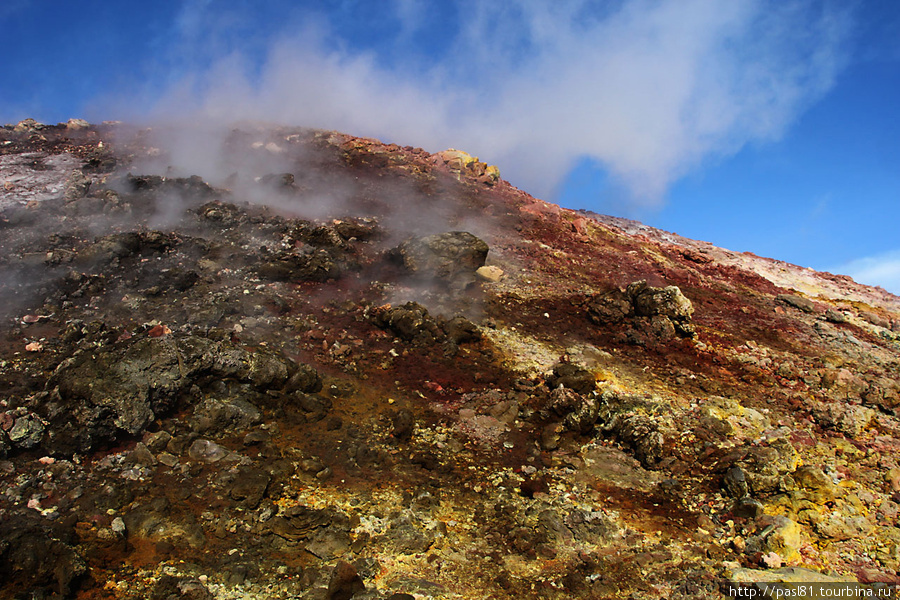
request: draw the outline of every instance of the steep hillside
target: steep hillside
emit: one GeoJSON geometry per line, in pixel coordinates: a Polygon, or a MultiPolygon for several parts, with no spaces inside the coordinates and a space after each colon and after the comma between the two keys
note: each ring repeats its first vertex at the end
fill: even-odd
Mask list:
{"type": "Polygon", "coordinates": [[[437,153],[329,132],[247,124],[229,129],[140,128],[75,121],[51,127],[28,121],[0,130],[0,597],[121,598],[693,598],[728,597],[728,582],[788,579],[897,584],[900,565],[900,298],[844,278],[717,248],[623,220],[567,210],[531,197],[501,179],[497,170],[458,150],[437,153]]]}

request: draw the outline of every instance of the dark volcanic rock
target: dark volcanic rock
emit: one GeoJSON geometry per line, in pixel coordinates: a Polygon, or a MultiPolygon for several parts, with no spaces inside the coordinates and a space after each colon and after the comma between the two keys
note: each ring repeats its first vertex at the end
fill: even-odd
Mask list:
{"type": "Polygon", "coordinates": [[[176,577],[169,575],[163,575],[155,584],[150,595],[151,600],[170,600],[175,599],[204,600],[210,600],[214,597],[205,586],[197,578],[183,577],[176,577]]]}
{"type": "Polygon", "coordinates": [[[748,495],[749,491],[749,487],[743,470],[739,467],[735,466],[728,470],[724,476],[723,485],[728,492],[732,497],[740,499],[748,495]]]}
{"type": "Polygon", "coordinates": [[[333,570],[329,582],[326,596],[327,600],[350,600],[353,596],[359,592],[365,591],[365,584],[355,568],[350,564],[344,561],[339,561],[333,570]]]}
{"type": "Polygon", "coordinates": [[[15,419],[7,434],[10,444],[19,448],[26,449],[33,448],[39,444],[43,438],[45,430],[45,426],[41,419],[36,415],[32,414],[25,414],[15,419]]]}
{"type": "Polygon", "coordinates": [[[189,447],[187,453],[189,458],[196,461],[200,461],[208,463],[213,463],[219,461],[227,455],[227,450],[220,445],[210,440],[204,439],[197,439],[189,447]]]}
{"type": "Polygon", "coordinates": [[[251,509],[256,508],[261,501],[271,480],[271,476],[264,470],[247,466],[239,468],[235,478],[235,482],[231,487],[229,493],[232,498],[236,500],[242,501],[243,505],[251,509]]]}
{"type": "Polygon", "coordinates": [[[433,317],[424,306],[415,302],[408,302],[400,306],[383,305],[366,311],[370,320],[379,327],[389,330],[402,340],[425,345],[432,345],[438,343],[446,343],[451,354],[455,352],[459,344],[477,341],[482,337],[477,325],[465,317],[459,316],[446,320],[439,316],[433,317]]]}
{"type": "Polygon", "coordinates": [[[17,589],[28,592],[29,597],[70,597],[80,576],[86,572],[86,564],[74,547],[73,532],[62,525],[52,525],[40,517],[21,514],[7,514],[0,522],[0,588],[15,582],[17,589]]]}
{"type": "Polygon", "coordinates": [[[563,423],[567,430],[574,431],[578,433],[585,434],[592,430],[598,417],[599,406],[597,397],[593,394],[585,395],[561,386],[550,392],[550,408],[558,416],[563,417],[563,423]]]}
{"type": "Polygon", "coordinates": [[[461,316],[457,316],[444,323],[442,327],[446,333],[449,340],[453,343],[458,344],[476,341],[482,338],[477,325],[470,320],[461,316]]]}
{"type": "Polygon", "coordinates": [[[661,402],[624,396],[609,392],[604,392],[601,397],[598,412],[597,426],[605,433],[614,435],[623,443],[632,449],[636,458],[647,468],[654,468],[663,457],[666,438],[662,430],[660,417],[668,410],[661,402]]]}
{"type": "Polygon", "coordinates": [[[77,264],[99,268],[107,266],[115,260],[134,255],[164,252],[176,242],[169,236],[161,232],[153,231],[149,232],[129,232],[105,236],[78,252],[76,260],[77,264]]]}
{"type": "Polygon", "coordinates": [[[247,384],[236,383],[232,385],[227,385],[223,382],[214,382],[213,386],[217,388],[211,396],[206,398],[195,407],[193,428],[199,433],[213,432],[218,433],[227,431],[232,432],[241,432],[260,422],[261,414],[258,408],[245,398],[255,396],[254,390],[247,384]],[[224,395],[218,390],[225,387],[224,395]]]}
{"type": "MultiPolygon", "coordinates": [[[[676,332],[680,335],[690,337],[695,335],[691,321],[694,310],[690,300],[686,298],[677,286],[668,286],[664,288],[649,287],[644,280],[630,284],[625,291],[630,297],[634,308],[635,314],[640,317],[661,318],[665,321],[669,321],[676,332]]],[[[663,331],[667,328],[663,326],[663,331]]]]}
{"type": "Polygon", "coordinates": [[[409,410],[403,409],[392,415],[391,419],[393,426],[392,435],[397,439],[403,441],[408,441],[412,436],[414,429],[415,423],[413,414],[409,410]]]}
{"type": "Polygon", "coordinates": [[[573,390],[581,394],[588,394],[596,389],[596,382],[594,374],[582,367],[571,363],[562,363],[555,365],[552,372],[547,378],[547,384],[552,389],[562,386],[573,390]]]}
{"type": "Polygon", "coordinates": [[[322,282],[339,277],[347,268],[329,250],[309,248],[302,251],[282,251],[272,254],[261,264],[257,267],[257,271],[262,278],[278,281],[289,281],[293,280],[322,282]]]}
{"type": "Polygon", "coordinates": [[[188,547],[194,550],[202,548],[207,544],[207,538],[203,529],[192,515],[175,507],[164,497],[159,497],[146,504],[132,505],[122,516],[130,540],[144,539],[155,543],[165,542],[177,547],[188,547]]]}
{"type": "Polygon", "coordinates": [[[616,324],[634,316],[634,309],[631,300],[624,291],[616,289],[593,297],[587,303],[587,307],[589,318],[598,325],[616,324]]]}
{"type": "Polygon", "coordinates": [[[412,274],[422,277],[430,277],[445,280],[452,280],[459,276],[472,276],[475,270],[484,265],[489,249],[486,243],[470,233],[456,231],[408,240],[392,251],[391,257],[412,274]]]}
{"type": "Polygon", "coordinates": [[[434,542],[434,533],[424,528],[408,515],[403,515],[392,521],[388,531],[382,539],[389,544],[400,554],[420,554],[426,552],[434,542]]]}
{"type": "Polygon", "coordinates": [[[663,288],[655,288],[647,285],[643,280],[629,285],[626,291],[631,298],[637,315],[649,317],[661,314],[674,320],[689,320],[693,313],[693,308],[689,300],[685,297],[677,286],[670,286],[663,288]]]}
{"type": "Polygon", "coordinates": [[[319,392],[322,388],[322,381],[315,368],[304,364],[297,364],[296,370],[288,380],[285,387],[286,391],[297,391],[309,393],[314,393],[319,392]]]}
{"type": "Polygon", "coordinates": [[[301,505],[288,508],[282,515],[271,519],[271,532],[287,541],[304,541],[306,550],[317,557],[328,560],[340,555],[350,546],[350,520],[344,513],[331,509],[314,509],[301,505]]]}
{"type": "Polygon", "coordinates": [[[693,337],[695,333],[691,322],[694,310],[692,304],[676,285],[662,288],[650,286],[642,280],[628,284],[626,290],[616,289],[588,298],[585,306],[590,320],[599,325],[611,325],[633,320],[638,328],[645,331],[655,338],[664,340],[676,334],[685,337],[693,337]]]}
{"type": "Polygon", "coordinates": [[[426,344],[431,344],[442,341],[447,337],[440,322],[432,317],[424,306],[414,302],[409,302],[396,308],[389,305],[373,309],[370,314],[372,319],[375,324],[391,331],[403,340],[420,342],[426,344]]]}
{"type": "MultiPolygon", "coordinates": [[[[295,363],[274,352],[264,349],[251,353],[234,345],[196,336],[166,337],[141,338],[103,347],[90,352],[82,351],[61,363],[48,384],[44,409],[51,424],[45,444],[51,451],[63,453],[84,452],[98,443],[112,440],[121,434],[137,436],[156,418],[170,410],[181,401],[193,402],[192,386],[202,387],[217,379],[232,379],[250,384],[260,390],[280,389],[299,368],[295,363]]],[[[249,424],[255,418],[247,417],[249,424]]]]}

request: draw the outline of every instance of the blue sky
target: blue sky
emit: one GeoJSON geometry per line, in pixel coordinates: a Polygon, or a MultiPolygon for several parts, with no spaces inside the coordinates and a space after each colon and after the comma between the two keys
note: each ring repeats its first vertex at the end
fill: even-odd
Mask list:
{"type": "Polygon", "coordinates": [[[334,129],[437,150],[456,146],[500,166],[503,176],[535,196],[570,207],[630,217],[690,237],[823,270],[841,272],[900,294],[900,2],[889,0],[639,0],[481,1],[351,0],[327,2],[226,0],[162,0],[152,3],[106,1],[4,0],[0,12],[4,51],[0,58],[0,122],[12,123],[27,117],[54,123],[76,117],[154,122],[173,118],[252,119],[334,129]]]}

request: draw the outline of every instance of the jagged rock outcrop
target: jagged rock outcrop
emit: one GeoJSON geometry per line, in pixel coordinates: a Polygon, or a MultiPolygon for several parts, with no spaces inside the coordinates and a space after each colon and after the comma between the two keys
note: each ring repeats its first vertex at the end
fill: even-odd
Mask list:
{"type": "Polygon", "coordinates": [[[683,337],[692,337],[696,334],[692,324],[693,305],[677,286],[668,286],[663,288],[651,287],[643,280],[629,284],[625,290],[617,289],[596,296],[588,300],[587,309],[590,319],[599,325],[618,324],[628,320],[632,321],[636,328],[653,333],[657,338],[667,339],[677,335],[683,337]]]}
{"type": "Polygon", "coordinates": [[[499,180],[500,176],[498,167],[479,161],[478,157],[474,157],[463,151],[451,148],[437,153],[435,156],[436,160],[445,165],[451,171],[463,176],[471,177],[484,184],[493,185],[499,180]]]}
{"type": "Polygon", "coordinates": [[[112,441],[119,435],[136,436],[143,432],[151,422],[179,406],[196,402],[197,390],[215,381],[232,379],[250,384],[259,391],[281,390],[289,381],[296,381],[300,372],[304,391],[314,389],[317,383],[314,372],[266,349],[252,353],[227,343],[196,336],[165,335],[127,341],[92,351],[83,350],[62,362],[51,377],[39,409],[49,423],[42,443],[49,451],[66,454],[91,451],[97,444],[112,441]]]}

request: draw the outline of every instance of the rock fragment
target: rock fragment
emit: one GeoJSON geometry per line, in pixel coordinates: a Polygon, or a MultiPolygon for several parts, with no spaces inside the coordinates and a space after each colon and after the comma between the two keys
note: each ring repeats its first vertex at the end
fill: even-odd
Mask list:
{"type": "Polygon", "coordinates": [[[563,433],[565,428],[561,423],[552,423],[542,428],[540,436],[540,442],[541,448],[548,451],[558,450],[559,446],[561,433],[563,433]]]}
{"type": "Polygon", "coordinates": [[[604,392],[601,396],[599,404],[597,426],[603,433],[614,436],[632,450],[635,456],[643,466],[649,469],[655,468],[663,457],[668,432],[664,420],[659,417],[669,410],[663,403],[652,399],[635,398],[611,392],[604,392]]]}
{"type": "Polygon", "coordinates": [[[403,340],[420,342],[426,344],[431,344],[443,341],[446,337],[440,322],[431,316],[425,307],[415,302],[410,302],[396,307],[389,305],[377,307],[370,312],[370,317],[376,325],[390,330],[403,340]]]}
{"type": "Polygon", "coordinates": [[[431,345],[445,342],[455,350],[457,345],[478,340],[482,337],[477,325],[466,318],[460,316],[447,320],[439,316],[432,316],[424,306],[415,302],[408,302],[400,306],[384,305],[366,311],[371,322],[382,328],[390,330],[402,340],[424,345],[431,345]]]}
{"type": "Polygon", "coordinates": [[[41,129],[46,126],[32,118],[28,118],[19,122],[14,126],[13,131],[16,133],[31,133],[41,129]]]}
{"type": "Polygon", "coordinates": [[[27,414],[17,418],[8,432],[8,436],[11,443],[15,446],[24,449],[30,449],[35,447],[40,444],[44,436],[45,426],[41,419],[37,415],[31,414],[27,414]]]}
{"type": "Polygon", "coordinates": [[[249,466],[241,466],[236,473],[235,481],[229,492],[230,496],[234,499],[242,502],[245,507],[252,509],[256,508],[260,504],[271,481],[271,476],[265,471],[261,469],[249,466]]]}
{"type": "Polygon", "coordinates": [[[394,438],[401,441],[410,441],[415,427],[415,422],[413,414],[408,409],[402,409],[391,416],[391,420],[393,424],[393,428],[391,433],[394,438]]]}
{"type": "Polygon", "coordinates": [[[84,119],[76,118],[70,118],[66,124],[67,129],[71,131],[80,131],[86,129],[90,127],[90,123],[84,119]]]}
{"type": "Polygon", "coordinates": [[[723,480],[723,486],[732,498],[740,499],[749,495],[749,486],[744,472],[740,467],[736,466],[729,469],[726,473],[723,480]]]}
{"type": "Polygon", "coordinates": [[[476,276],[482,280],[491,283],[495,283],[501,280],[504,275],[504,271],[496,266],[490,265],[486,265],[478,268],[475,272],[476,276]]]}
{"type": "Polygon", "coordinates": [[[193,460],[209,463],[217,462],[226,456],[227,450],[218,444],[212,441],[204,439],[197,439],[191,445],[188,451],[188,456],[193,460]]]}

